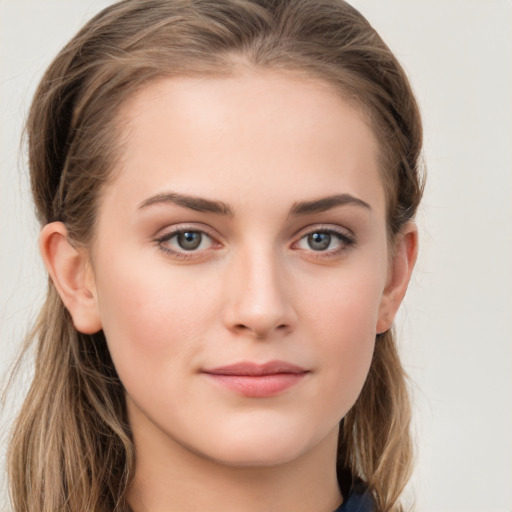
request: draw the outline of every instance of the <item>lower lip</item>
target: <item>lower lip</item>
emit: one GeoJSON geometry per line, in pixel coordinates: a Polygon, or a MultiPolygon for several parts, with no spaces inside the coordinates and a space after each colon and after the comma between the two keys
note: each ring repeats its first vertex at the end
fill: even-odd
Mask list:
{"type": "Polygon", "coordinates": [[[285,373],[255,376],[214,374],[205,373],[208,378],[223,386],[244,396],[254,398],[262,398],[275,396],[291,388],[301,382],[303,378],[307,375],[307,371],[300,373],[285,373]]]}

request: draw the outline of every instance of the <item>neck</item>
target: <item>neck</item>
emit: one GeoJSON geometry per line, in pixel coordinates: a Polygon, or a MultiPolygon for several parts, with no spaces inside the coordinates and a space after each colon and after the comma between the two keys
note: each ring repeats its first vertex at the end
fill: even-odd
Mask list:
{"type": "Polygon", "coordinates": [[[134,429],[133,435],[137,454],[135,475],[127,495],[129,505],[134,512],[153,512],[215,510],[236,510],[240,512],[254,512],[263,510],[270,512],[289,510],[296,512],[333,512],[342,501],[336,474],[337,429],[331,433],[317,446],[291,461],[269,466],[246,467],[229,465],[204,457],[168,438],[153,425],[152,428],[134,429]]]}

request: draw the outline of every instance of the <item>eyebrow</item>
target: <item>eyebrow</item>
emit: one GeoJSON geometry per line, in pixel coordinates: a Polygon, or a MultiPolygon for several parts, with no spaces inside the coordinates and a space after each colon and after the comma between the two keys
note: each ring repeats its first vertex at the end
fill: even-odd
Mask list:
{"type": "Polygon", "coordinates": [[[297,216],[323,212],[327,211],[335,207],[348,205],[352,205],[371,210],[370,205],[364,201],[356,197],[349,194],[338,194],[311,201],[295,202],[290,211],[290,215],[295,215],[297,216]]]}
{"type": "Polygon", "coordinates": [[[168,203],[175,204],[179,206],[201,212],[207,212],[230,216],[234,216],[234,212],[232,208],[224,202],[220,201],[211,200],[199,197],[182,194],[178,193],[170,192],[155,195],[145,200],[139,204],[138,208],[143,209],[151,205],[168,203]]]}
{"type": "MultiPolygon", "coordinates": [[[[234,217],[234,211],[229,205],[223,202],[174,192],[168,192],[155,195],[145,200],[138,205],[138,210],[143,209],[153,205],[170,203],[186,208],[201,212],[207,212],[234,217]]],[[[339,206],[352,205],[371,210],[370,205],[364,201],[356,197],[349,194],[338,194],[310,201],[295,202],[290,210],[289,216],[298,216],[324,212],[339,206]]]]}

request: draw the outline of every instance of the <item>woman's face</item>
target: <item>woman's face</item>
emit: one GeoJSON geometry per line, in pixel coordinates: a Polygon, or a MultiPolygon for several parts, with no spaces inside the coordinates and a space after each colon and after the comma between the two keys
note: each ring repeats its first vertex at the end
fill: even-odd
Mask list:
{"type": "Polygon", "coordinates": [[[270,72],[250,71],[230,78],[167,79],[147,87],[128,103],[123,111],[125,146],[115,179],[104,191],[99,212],[98,230],[91,253],[93,290],[97,311],[116,368],[126,390],[129,416],[136,443],[149,436],[164,451],[182,450],[230,465],[272,465],[296,459],[328,443],[335,446],[338,424],[357,399],[370,367],[376,334],[381,324],[390,267],[386,242],[385,197],[378,169],[376,139],[360,113],[320,82],[270,72]]]}

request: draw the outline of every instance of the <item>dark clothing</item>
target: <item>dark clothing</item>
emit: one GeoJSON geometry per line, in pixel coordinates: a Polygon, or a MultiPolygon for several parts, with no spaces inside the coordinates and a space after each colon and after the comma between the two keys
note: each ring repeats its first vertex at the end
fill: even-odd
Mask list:
{"type": "Polygon", "coordinates": [[[364,493],[353,492],[346,498],[341,506],[333,512],[374,512],[374,503],[371,494],[363,492],[364,493]]]}

